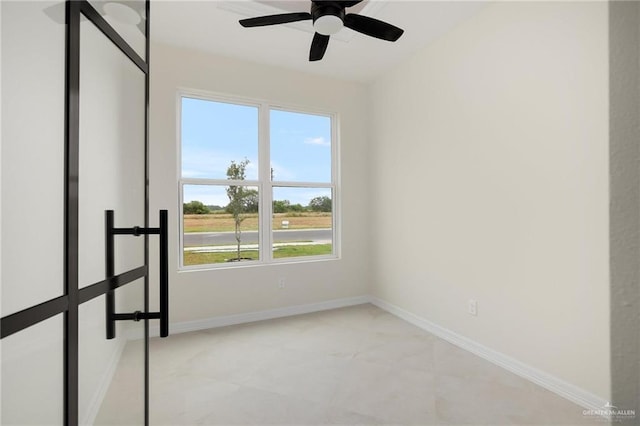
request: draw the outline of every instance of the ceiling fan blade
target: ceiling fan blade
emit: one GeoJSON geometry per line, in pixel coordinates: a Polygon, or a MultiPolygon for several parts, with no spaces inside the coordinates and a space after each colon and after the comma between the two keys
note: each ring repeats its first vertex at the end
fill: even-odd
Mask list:
{"type": "Polygon", "coordinates": [[[338,2],[342,5],[342,7],[346,8],[354,6],[359,3],[363,1],[364,0],[342,0],[338,2]]]}
{"type": "Polygon", "coordinates": [[[324,55],[327,48],[329,42],[330,36],[320,34],[316,32],[312,41],[309,58],[309,61],[317,61],[322,59],[324,55]]]}
{"type": "Polygon", "coordinates": [[[389,41],[395,42],[403,33],[405,31],[395,26],[379,20],[365,16],[356,14],[347,14],[344,19],[344,25],[351,29],[369,36],[389,41]]]}
{"type": "Polygon", "coordinates": [[[311,13],[306,12],[297,12],[293,13],[279,14],[252,18],[243,19],[238,22],[244,27],[253,27],[273,25],[308,20],[312,19],[311,13]]]}
{"type": "Polygon", "coordinates": [[[332,3],[337,4],[343,8],[346,8],[351,7],[365,0],[311,0],[313,4],[320,5],[330,3],[332,3]]]}

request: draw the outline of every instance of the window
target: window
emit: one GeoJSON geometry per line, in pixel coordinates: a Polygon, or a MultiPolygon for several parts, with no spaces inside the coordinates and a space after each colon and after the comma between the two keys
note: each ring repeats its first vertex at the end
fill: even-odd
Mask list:
{"type": "Polygon", "coordinates": [[[180,97],[181,149],[180,201],[183,207],[181,222],[181,267],[186,269],[331,258],[337,257],[336,236],[336,181],[335,177],[336,129],[333,115],[289,109],[258,102],[243,102],[186,94],[180,97]]]}

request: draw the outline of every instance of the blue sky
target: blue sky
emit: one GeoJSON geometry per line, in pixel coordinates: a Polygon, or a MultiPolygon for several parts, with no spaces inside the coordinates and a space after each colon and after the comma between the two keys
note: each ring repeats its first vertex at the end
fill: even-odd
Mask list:
{"type": "MultiPolygon", "coordinates": [[[[246,180],[258,180],[258,107],[216,102],[190,98],[182,98],[182,178],[227,179],[226,170],[232,160],[238,162],[246,158],[250,161],[246,171],[246,180]]],[[[270,121],[271,167],[273,171],[274,181],[327,183],[331,181],[331,122],[328,116],[306,114],[277,110],[270,110],[270,121]]],[[[229,202],[223,187],[219,188],[199,185],[185,185],[184,201],[198,200],[205,203],[224,206],[229,202]]],[[[278,188],[275,192],[275,199],[287,199],[294,203],[307,204],[312,197],[323,195],[330,196],[330,190],[325,188],[278,188]]]]}

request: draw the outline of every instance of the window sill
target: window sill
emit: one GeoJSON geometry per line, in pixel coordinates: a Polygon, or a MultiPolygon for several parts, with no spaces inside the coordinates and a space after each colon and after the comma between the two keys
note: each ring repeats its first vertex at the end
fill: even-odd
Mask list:
{"type": "Polygon", "coordinates": [[[289,265],[295,265],[313,263],[337,261],[341,260],[341,257],[336,255],[327,255],[325,256],[316,256],[305,258],[298,258],[276,259],[266,262],[258,260],[238,263],[228,262],[230,263],[209,264],[182,266],[178,268],[177,272],[180,273],[205,272],[223,270],[242,269],[289,265]]]}

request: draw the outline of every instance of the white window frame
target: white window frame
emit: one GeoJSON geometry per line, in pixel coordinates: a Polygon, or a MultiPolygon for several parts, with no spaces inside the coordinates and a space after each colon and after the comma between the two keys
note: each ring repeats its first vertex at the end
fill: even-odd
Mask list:
{"type": "Polygon", "coordinates": [[[305,263],[340,259],[341,236],[340,225],[341,219],[339,181],[339,117],[337,113],[316,108],[285,104],[189,89],[179,89],[176,96],[177,136],[177,167],[179,227],[178,264],[178,271],[196,271],[227,268],[243,268],[276,264],[305,263]],[[182,101],[184,97],[208,101],[254,107],[258,108],[258,180],[243,180],[239,181],[224,179],[182,178],[182,101]],[[259,233],[259,259],[255,261],[231,263],[218,263],[194,265],[184,265],[184,236],[183,191],[184,185],[200,185],[223,186],[235,185],[257,187],[259,192],[259,209],[258,213],[259,233]],[[331,182],[271,181],[270,142],[270,110],[281,111],[329,117],[331,124],[331,182]],[[332,202],[332,253],[325,255],[273,258],[273,231],[272,227],[273,209],[273,187],[326,188],[331,190],[332,202]]]}

